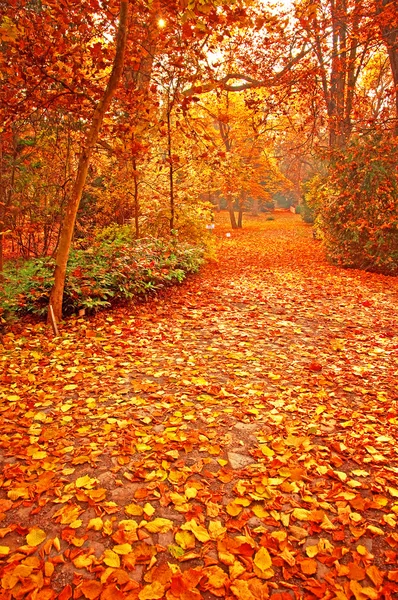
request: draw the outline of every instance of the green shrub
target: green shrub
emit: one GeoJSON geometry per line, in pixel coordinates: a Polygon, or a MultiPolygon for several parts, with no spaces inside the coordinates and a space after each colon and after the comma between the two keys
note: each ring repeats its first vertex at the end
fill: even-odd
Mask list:
{"type": "Polygon", "coordinates": [[[328,194],[324,197],[320,215],[320,224],[327,253],[331,261],[342,266],[358,268],[388,274],[398,274],[398,176],[396,166],[398,162],[398,148],[396,141],[380,135],[375,135],[353,141],[346,149],[334,153],[327,180],[328,194]]]}
{"type": "MultiPolygon", "coordinates": [[[[175,240],[165,241],[148,238],[135,241],[125,228],[118,233],[114,227],[115,231],[106,240],[99,234],[92,247],[84,250],[74,250],[71,254],[68,264],[63,306],[65,314],[71,314],[83,308],[93,311],[109,306],[114,302],[142,298],[166,286],[183,281],[187,274],[196,272],[203,261],[204,248],[179,243],[175,240]]],[[[53,280],[54,260],[50,258],[42,258],[8,265],[5,274],[5,281],[0,293],[0,306],[6,315],[14,312],[23,314],[30,313],[41,315],[46,313],[53,280]]]]}

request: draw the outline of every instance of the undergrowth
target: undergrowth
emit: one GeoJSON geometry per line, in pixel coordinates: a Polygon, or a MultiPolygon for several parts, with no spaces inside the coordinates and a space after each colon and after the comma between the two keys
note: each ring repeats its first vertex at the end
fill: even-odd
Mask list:
{"type": "MultiPolygon", "coordinates": [[[[70,315],[82,309],[93,311],[111,306],[114,302],[141,299],[167,286],[182,282],[188,273],[197,272],[204,259],[204,249],[199,246],[193,246],[173,240],[167,241],[150,238],[132,240],[127,231],[123,231],[106,237],[100,235],[91,247],[72,251],[68,264],[63,306],[63,315],[70,315]]],[[[0,290],[0,314],[6,317],[25,314],[46,315],[49,297],[53,282],[55,262],[50,256],[21,262],[11,262],[6,266],[3,283],[0,290]]]]}

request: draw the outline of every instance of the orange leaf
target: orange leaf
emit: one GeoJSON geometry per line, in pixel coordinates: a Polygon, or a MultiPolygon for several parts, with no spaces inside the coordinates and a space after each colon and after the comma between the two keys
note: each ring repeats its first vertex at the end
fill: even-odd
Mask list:
{"type": "Polygon", "coordinates": [[[359,565],[353,562],[349,563],[348,564],[349,571],[348,575],[349,579],[359,581],[364,579],[366,575],[364,569],[359,565]]]}
{"type": "Polygon", "coordinates": [[[374,565],[370,566],[366,568],[366,573],[375,586],[378,588],[382,585],[383,581],[383,578],[384,574],[374,565]]]}
{"type": "Polygon", "coordinates": [[[99,581],[91,580],[85,580],[80,588],[84,595],[84,596],[90,600],[93,600],[98,597],[101,593],[103,588],[101,583],[99,581]]]}
{"type": "Polygon", "coordinates": [[[307,575],[311,575],[316,573],[317,569],[317,564],[316,560],[309,558],[310,559],[305,559],[300,562],[300,567],[302,572],[307,575]]]}
{"type": "Polygon", "coordinates": [[[63,589],[61,593],[59,594],[58,599],[59,600],[70,600],[71,597],[72,599],[72,589],[69,583],[63,589]]]}
{"type": "Polygon", "coordinates": [[[120,591],[116,586],[117,585],[113,584],[109,586],[102,592],[101,596],[101,600],[125,600],[125,594],[120,591]]]}

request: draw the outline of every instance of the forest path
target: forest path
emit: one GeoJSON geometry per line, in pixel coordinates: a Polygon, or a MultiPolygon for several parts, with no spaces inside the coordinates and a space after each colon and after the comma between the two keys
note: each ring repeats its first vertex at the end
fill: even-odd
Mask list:
{"type": "Polygon", "coordinates": [[[0,524],[1,598],[66,599],[72,598],[189,600],[223,598],[247,600],[395,598],[398,593],[398,513],[397,382],[398,374],[397,279],[332,267],[326,263],[309,227],[291,213],[275,213],[275,221],[247,216],[244,230],[225,236],[228,229],[224,213],[217,216],[216,235],[219,239],[219,260],[205,266],[201,273],[144,305],[104,312],[90,319],[69,319],[59,339],[50,339],[42,326],[17,328],[4,337],[0,414],[0,524]]]}

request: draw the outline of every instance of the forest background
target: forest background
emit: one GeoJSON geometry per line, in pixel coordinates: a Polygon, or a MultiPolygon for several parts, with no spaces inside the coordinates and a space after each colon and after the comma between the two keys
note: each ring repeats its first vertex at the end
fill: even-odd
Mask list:
{"type": "Polygon", "coordinates": [[[228,209],[232,228],[242,227],[244,211],[270,210],[275,206],[299,206],[304,219],[314,223],[315,234],[321,241],[330,260],[336,264],[394,275],[398,273],[398,11],[394,0],[299,0],[289,3],[242,0],[111,0],[27,1],[10,0],[1,4],[0,29],[0,229],[1,309],[4,317],[13,312],[46,314],[49,301],[55,322],[69,312],[98,309],[118,300],[141,296],[195,272],[211,246],[213,209],[228,209]]]}

